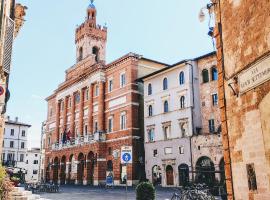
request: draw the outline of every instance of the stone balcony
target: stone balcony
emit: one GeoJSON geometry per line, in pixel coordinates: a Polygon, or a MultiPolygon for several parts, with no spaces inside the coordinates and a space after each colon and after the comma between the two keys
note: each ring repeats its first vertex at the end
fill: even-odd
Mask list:
{"type": "Polygon", "coordinates": [[[54,151],[62,150],[68,148],[72,148],[89,144],[93,143],[102,142],[106,141],[106,133],[102,132],[96,132],[96,133],[88,135],[80,136],[82,137],[73,138],[65,143],[63,143],[61,142],[52,144],[51,150],[54,151]]]}

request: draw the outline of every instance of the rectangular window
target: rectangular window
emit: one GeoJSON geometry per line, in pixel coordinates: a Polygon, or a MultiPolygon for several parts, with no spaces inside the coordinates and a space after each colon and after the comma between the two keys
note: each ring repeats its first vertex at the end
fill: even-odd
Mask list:
{"type": "Polygon", "coordinates": [[[164,153],[167,155],[168,154],[172,154],[172,148],[171,147],[167,147],[164,149],[164,153]]]}
{"type": "Polygon", "coordinates": [[[10,148],[13,148],[14,146],[14,141],[10,141],[10,148]]]}
{"type": "Polygon", "coordinates": [[[34,164],[38,164],[38,160],[34,160],[33,163],[34,164]]]}
{"type": "Polygon", "coordinates": [[[164,139],[166,140],[170,138],[170,130],[169,126],[165,126],[167,127],[164,127],[164,139]]]}
{"type": "Polygon", "coordinates": [[[148,141],[150,142],[154,142],[154,129],[150,129],[149,131],[148,129],[148,141]]]}
{"type": "Polygon", "coordinates": [[[61,101],[61,111],[65,110],[64,109],[64,101],[61,101]]]}
{"type": "Polygon", "coordinates": [[[215,124],[214,119],[210,119],[212,120],[209,120],[209,131],[210,133],[214,133],[215,131],[215,124]]]}
{"type": "Polygon", "coordinates": [[[86,89],[85,92],[84,97],[84,101],[90,100],[89,99],[89,89],[86,89]]]}
{"type": "Polygon", "coordinates": [[[38,174],[38,170],[33,170],[33,174],[35,175],[38,174]]]}
{"type": "Polygon", "coordinates": [[[20,162],[24,162],[24,154],[20,154],[20,162]]]}
{"type": "Polygon", "coordinates": [[[218,105],[218,95],[217,94],[213,94],[212,97],[212,103],[214,106],[218,105]]]}
{"type": "Polygon", "coordinates": [[[88,131],[88,126],[86,124],[84,127],[84,135],[87,135],[88,131]]]}
{"type": "Polygon", "coordinates": [[[158,150],[156,149],[154,150],[153,151],[153,157],[157,157],[158,154],[158,150]]]}
{"type": "Polygon", "coordinates": [[[24,149],[25,147],[25,143],[23,142],[21,142],[21,149],[24,149]]]}
{"type": "Polygon", "coordinates": [[[113,117],[110,117],[108,121],[108,130],[109,134],[111,132],[113,132],[113,117]]]}
{"type": "Polygon", "coordinates": [[[71,108],[72,104],[71,96],[70,98],[69,96],[68,103],[68,107],[71,108]]]}
{"type": "Polygon", "coordinates": [[[95,90],[95,96],[98,96],[99,94],[99,85],[96,85],[95,90]]]}
{"type": "Polygon", "coordinates": [[[97,132],[98,130],[98,122],[96,120],[94,123],[94,131],[97,132]]]}
{"type": "Polygon", "coordinates": [[[10,135],[13,136],[14,136],[14,129],[11,129],[11,131],[10,135]]]}
{"type": "Polygon", "coordinates": [[[22,130],[22,137],[25,137],[25,130],[22,130]]]}
{"type": "Polygon", "coordinates": [[[126,125],[126,113],[124,112],[125,113],[121,113],[120,122],[120,126],[121,130],[125,130],[127,128],[126,125]]]}
{"type": "Polygon", "coordinates": [[[37,155],[39,154],[35,154],[35,157],[39,156],[37,155]]]}
{"type": "Polygon", "coordinates": [[[179,148],[179,154],[184,154],[184,147],[182,146],[180,147],[179,148]]]}
{"type": "Polygon", "coordinates": [[[113,89],[113,80],[111,80],[113,79],[109,80],[108,86],[108,90],[110,93],[113,89]]]}
{"type": "Polygon", "coordinates": [[[120,86],[121,88],[125,86],[126,84],[126,77],[125,73],[122,73],[120,76],[120,86]]]}

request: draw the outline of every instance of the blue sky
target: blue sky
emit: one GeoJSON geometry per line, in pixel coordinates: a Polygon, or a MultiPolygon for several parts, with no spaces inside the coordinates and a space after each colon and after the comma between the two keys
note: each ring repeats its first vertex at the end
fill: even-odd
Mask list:
{"type": "MultiPolygon", "coordinates": [[[[11,99],[8,103],[8,108],[7,115],[14,119],[17,115],[20,121],[28,123],[32,125],[29,132],[29,147],[38,147],[40,143],[41,122],[46,120],[46,113],[47,105],[44,99],[52,93],[59,83],[63,82],[65,74],[64,71],[75,63],[75,55],[74,34],[76,26],[84,21],[89,0],[48,0],[44,1],[30,0],[20,0],[19,2],[28,7],[25,24],[15,42],[13,54],[13,61],[10,82],[11,99]]],[[[129,52],[134,52],[142,55],[145,57],[171,64],[175,63],[185,58],[190,58],[202,55],[213,50],[211,40],[207,35],[208,30],[207,22],[200,23],[198,19],[199,10],[209,2],[205,0],[135,0],[96,0],[95,3],[98,13],[98,23],[102,25],[107,24],[108,28],[107,55],[107,63],[112,61],[129,52]]]]}

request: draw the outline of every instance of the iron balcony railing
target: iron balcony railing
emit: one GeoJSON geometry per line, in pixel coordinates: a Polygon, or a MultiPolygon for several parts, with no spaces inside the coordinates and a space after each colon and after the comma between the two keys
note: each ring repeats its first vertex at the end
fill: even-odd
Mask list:
{"type": "Polygon", "coordinates": [[[95,132],[97,133],[82,136],[75,138],[71,138],[71,139],[66,141],[66,142],[61,141],[53,144],[52,145],[51,149],[54,150],[60,150],[66,148],[70,148],[78,146],[82,146],[88,144],[98,142],[102,142],[106,140],[106,133],[102,132],[95,132]]]}

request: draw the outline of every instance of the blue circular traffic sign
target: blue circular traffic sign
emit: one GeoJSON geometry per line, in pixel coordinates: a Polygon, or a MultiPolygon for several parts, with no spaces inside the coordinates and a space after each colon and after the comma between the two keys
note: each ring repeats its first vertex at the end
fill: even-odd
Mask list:
{"type": "Polygon", "coordinates": [[[124,153],[122,156],[122,160],[127,163],[128,162],[131,160],[131,155],[128,153],[124,153]]]}

